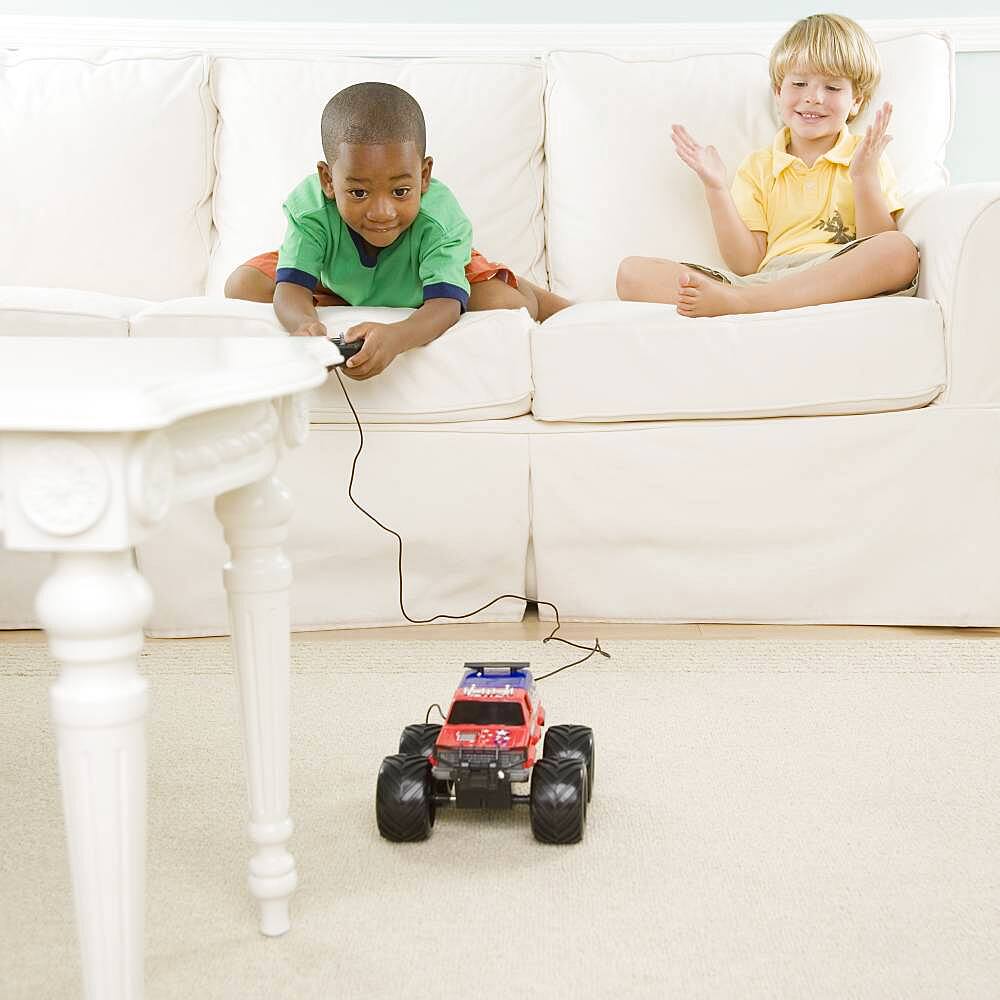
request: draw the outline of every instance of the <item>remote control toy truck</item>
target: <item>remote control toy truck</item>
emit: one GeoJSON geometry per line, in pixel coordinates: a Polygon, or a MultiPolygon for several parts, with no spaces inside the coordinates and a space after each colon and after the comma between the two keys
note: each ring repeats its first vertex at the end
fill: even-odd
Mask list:
{"type": "Polygon", "coordinates": [[[393,842],[423,841],[431,834],[437,807],[453,805],[459,808],[509,808],[516,804],[529,804],[532,831],[538,841],[563,844],[581,841],[594,781],[594,739],[592,729],[581,725],[557,725],[547,729],[541,756],[537,755],[545,716],[528,663],[467,663],[444,724],[418,723],[405,727],[399,742],[399,753],[385,757],[377,774],[376,815],[380,835],[393,842]],[[514,786],[530,782],[530,793],[515,791],[514,786]]]}

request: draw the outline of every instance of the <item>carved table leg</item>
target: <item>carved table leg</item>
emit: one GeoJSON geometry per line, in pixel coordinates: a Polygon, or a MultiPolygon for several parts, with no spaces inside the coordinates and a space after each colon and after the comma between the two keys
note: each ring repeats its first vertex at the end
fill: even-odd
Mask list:
{"type": "Polygon", "coordinates": [[[148,682],[137,673],[137,658],[143,643],[142,626],[152,607],[151,589],[134,567],[129,552],[95,553],[57,554],[53,570],[40,587],[36,600],[37,615],[47,633],[51,654],[61,665],[61,674],[51,690],[51,703],[56,729],[63,800],[86,997],[90,1000],[139,1000],[143,992],[143,960],[146,814],[146,749],[145,724],[148,708],[148,682]]]}
{"type": "Polygon", "coordinates": [[[215,505],[232,556],[223,573],[227,591],[245,743],[250,805],[249,833],[258,849],[249,864],[249,889],[261,904],[261,932],[272,937],[289,930],[288,901],[297,884],[295,861],[285,847],[294,827],[289,816],[289,667],[291,566],[282,548],[292,510],[289,492],[275,477],[271,477],[220,496],[215,505]]]}

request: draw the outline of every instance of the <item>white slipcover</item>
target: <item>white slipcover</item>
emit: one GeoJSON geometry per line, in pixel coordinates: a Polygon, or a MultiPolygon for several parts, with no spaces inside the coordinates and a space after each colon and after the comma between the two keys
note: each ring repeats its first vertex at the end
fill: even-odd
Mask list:
{"type": "Polygon", "coordinates": [[[940,308],[926,299],[881,299],[751,315],[693,319],[678,315],[674,307],[647,303],[582,303],[560,313],[532,332],[532,368],[535,384],[533,415],[545,421],[591,421],[702,419],[866,413],[923,406],[939,395],[946,381],[944,342],[940,308]]]}
{"type": "MultiPolygon", "coordinates": [[[[529,333],[535,325],[525,310],[465,313],[453,327],[421,350],[406,352],[392,361],[390,376],[358,381],[343,377],[351,400],[366,423],[444,423],[512,417],[528,413],[531,405],[531,369],[529,333]]],[[[132,317],[132,336],[286,336],[269,304],[198,298],[153,305],[132,317]]],[[[410,309],[327,307],[318,311],[332,336],[364,320],[387,323],[399,321],[412,313],[410,309]]],[[[333,378],[314,393],[311,418],[314,423],[355,422],[337,380],[333,378]]]]}
{"type": "Polygon", "coordinates": [[[0,286],[0,336],[128,336],[131,316],[151,304],[147,301],[73,289],[18,286],[0,286]]]}
{"type": "MultiPolygon", "coordinates": [[[[862,127],[884,97],[895,104],[890,152],[909,204],[900,225],[922,250],[918,298],[847,303],[766,315],[689,321],[667,307],[613,302],[617,262],[635,253],[719,262],[699,182],[673,153],[668,125],[681,120],[703,141],[717,144],[730,168],[777,130],[764,55],[752,52],[628,58],[601,51],[549,53],[502,59],[483,46],[461,58],[373,58],[54,52],[0,54],[0,194],[6,227],[1,245],[0,333],[234,336],[282,336],[269,306],[218,298],[231,267],[282,239],[281,200],[320,157],[318,113],[334,90],[357,80],[382,78],[409,88],[425,107],[436,174],[453,188],[474,222],[477,248],[544,284],[546,253],[556,290],[586,300],[535,328],[523,312],[469,315],[434,343],[401,357],[375,381],[347,384],[366,424],[366,449],[358,463],[357,497],[404,536],[405,598],[414,617],[468,611],[500,593],[530,593],[557,604],[564,618],[1000,625],[997,435],[1000,409],[1000,351],[993,286],[1000,226],[1000,183],[945,187],[944,152],[954,108],[953,53],[944,37],[920,32],[878,41],[886,74],[862,127]],[[210,195],[218,230],[205,299],[210,195]],[[58,246],[49,241],[53,217],[63,221],[58,246]]],[[[296,570],[292,620],[298,629],[399,623],[394,542],[349,504],[344,493],[358,438],[334,379],[315,395],[311,438],[281,466],[297,503],[288,546],[296,570]]],[[[188,504],[136,555],[158,598],[150,630],[165,635],[226,631],[221,533],[209,509],[188,504]]],[[[44,567],[3,556],[0,625],[31,624],[33,591],[44,567]]],[[[336,330],[366,316],[390,320],[406,311],[329,309],[321,315],[336,330]]],[[[508,599],[481,619],[517,619],[521,602],[508,599]]]]}
{"type": "Polygon", "coordinates": [[[0,52],[0,189],[3,193],[0,274],[4,284],[71,288],[156,300],[201,293],[204,287],[210,242],[211,196],[215,177],[212,150],[217,115],[208,90],[209,59],[203,55],[92,53],[70,51],[63,53],[0,52]]]}
{"type": "MultiPolygon", "coordinates": [[[[354,494],[360,504],[403,537],[404,598],[409,616],[420,619],[443,613],[461,616],[502,594],[523,594],[530,524],[529,471],[529,417],[430,427],[391,425],[365,427],[365,447],[358,462],[354,494]]],[[[354,425],[314,425],[304,445],[285,456],[277,475],[290,488],[295,504],[287,550],[294,567],[291,607],[293,629],[407,624],[398,607],[397,541],[358,511],[347,498],[351,465],[360,441],[354,425]]],[[[226,633],[228,622],[220,569],[227,555],[220,527],[208,504],[187,504],[171,512],[165,527],[137,548],[138,565],[153,587],[156,602],[146,630],[159,636],[226,633]]],[[[507,599],[477,617],[483,621],[518,621],[523,614],[523,602],[507,599]]]]}

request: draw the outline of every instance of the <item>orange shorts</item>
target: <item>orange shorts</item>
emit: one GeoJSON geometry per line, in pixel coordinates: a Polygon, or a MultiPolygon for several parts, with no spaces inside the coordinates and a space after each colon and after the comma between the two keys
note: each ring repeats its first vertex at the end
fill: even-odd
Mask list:
{"type": "MultiPolygon", "coordinates": [[[[466,278],[470,285],[497,277],[513,288],[518,288],[517,278],[511,269],[504,265],[489,261],[480,253],[473,248],[470,261],[465,266],[466,278]]],[[[251,267],[266,275],[273,281],[276,273],[278,258],[278,251],[270,251],[256,256],[246,261],[243,266],[251,267]]],[[[346,301],[319,283],[313,291],[314,305],[319,306],[348,305],[346,301]]]]}

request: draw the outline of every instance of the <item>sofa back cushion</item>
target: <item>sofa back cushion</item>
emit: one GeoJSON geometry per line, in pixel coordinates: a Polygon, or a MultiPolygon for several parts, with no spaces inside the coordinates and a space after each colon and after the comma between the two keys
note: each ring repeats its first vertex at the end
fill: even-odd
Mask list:
{"type": "Polygon", "coordinates": [[[216,119],[208,88],[208,59],[202,55],[75,53],[71,56],[22,50],[0,54],[0,213],[3,219],[3,238],[0,242],[0,274],[5,285],[61,287],[155,300],[200,293],[204,286],[210,245],[210,201],[214,178],[212,147],[216,119]]]}
{"type": "Polygon", "coordinates": [[[325,104],[334,93],[351,84],[368,80],[392,83],[409,91],[420,103],[427,123],[427,154],[434,158],[434,174],[453,191],[473,225],[474,245],[491,260],[503,262],[536,281],[544,282],[543,166],[543,67],[539,61],[520,59],[340,59],[222,58],[213,63],[213,92],[221,117],[217,142],[219,176],[214,206],[218,238],[210,268],[208,294],[221,292],[228,272],[249,257],[280,245],[286,225],[281,206],[289,192],[324,158],[320,140],[320,117],[325,104]]]}
{"type": "MultiPolygon", "coordinates": [[[[671,124],[682,122],[701,144],[717,146],[731,178],[746,154],[771,143],[780,124],[769,82],[767,55],[759,53],[721,53],[657,59],[631,59],[589,52],[553,52],[548,58],[546,157],[547,168],[548,262],[554,290],[576,299],[614,298],[617,263],[628,255],[655,256],[722,266],[700,180],[677,158],[670,136],[671,124]]],[[[923,31],[877,42],[884,73],[878,90],[863,116],[852,122],[852,131],[863,133],[884,99],[893,102],[890,154],[904,199],[910,203],[948,181],[943,159],[954,116],[953,53],[947,38],[923,31]]]]}

